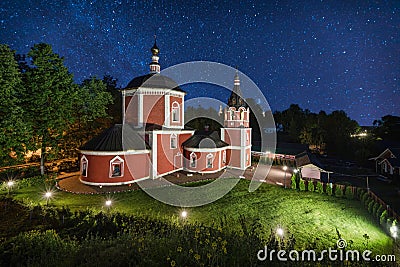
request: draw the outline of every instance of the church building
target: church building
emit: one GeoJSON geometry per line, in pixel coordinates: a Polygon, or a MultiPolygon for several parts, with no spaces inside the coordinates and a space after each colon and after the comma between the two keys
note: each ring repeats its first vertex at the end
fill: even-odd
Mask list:
{"type": "Polygon", "coordinates": [[[184,99],[186,92],[181,89],[177,83],[168,77],[160,74],[159,51],[156,41],[151,49],[152,59],[150,66],[150,73],[133,79],[128,84],[122,91],[122,113],[123,123],[115,125],[87,142],[80,150],[80,181],[85,184],[99,186],[130,184],[145,179],[156,179],[165,175],[180,171],[200,173],[214,173],[226,168],[234,168],[244,170],[251,165],[251,128],[249,128],[249,108],[243,99],[240,87],[240,80],[237,72],[234,78],[234,86],[228,101],[228,105],[224,112],[224,124],[220,134],[207,128],[195,130],[186,128],[184,124],[184,99]]]}

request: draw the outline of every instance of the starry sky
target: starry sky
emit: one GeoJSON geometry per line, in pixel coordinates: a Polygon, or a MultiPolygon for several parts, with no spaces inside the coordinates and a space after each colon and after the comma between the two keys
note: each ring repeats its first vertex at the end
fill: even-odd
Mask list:
{"type": "MultiPolygon", "coordinates": [[[[5,43],[21,54],[26,54],[35,43],[43,42],[51,44],[55,52],[65,57],[65,62],[78,83],[91,76],[101,77],[106,73],[118,79],[118,85],[124,88],[132,78],[149,72],[150,52],[155,31],[160,52],[160,63],[162,68],[189,61],[204,60],[219,62],[231,66],[238,65],[240,70],[253,80],[263,92],[273,110],[284,110],[293,102],[313,112],[343,110],[361,125],[371,125],[373,121],[387,114],[400,115],[400,1],[329,1],[325,0],[263,1],[131,1],[96,1],[70,0],[66,1],[12,0],[1,0],[0,5],[0,42],[5,43]]],[[[188,92],[188,97],[221,95],[215,90],[211,90],[204,86],[188,92]]]]}

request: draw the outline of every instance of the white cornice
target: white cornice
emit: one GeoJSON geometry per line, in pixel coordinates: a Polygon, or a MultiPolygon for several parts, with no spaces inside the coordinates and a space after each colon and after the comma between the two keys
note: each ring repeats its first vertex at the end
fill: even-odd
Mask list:
{"type": "Polygon", "coordinates": [[[91,155],[106,156],[113,155],[111,156],[125,155],[144,154],[150,153],[150,150],[137,150],[119,151],[94,151],[84,150],[80,150],[80,153],[84,155],[91,155]]]}

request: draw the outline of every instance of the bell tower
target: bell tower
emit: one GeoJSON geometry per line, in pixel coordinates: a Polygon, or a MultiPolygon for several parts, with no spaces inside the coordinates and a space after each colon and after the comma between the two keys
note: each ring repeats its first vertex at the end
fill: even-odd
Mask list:
{"type": "Polygon", "coordinates": [[[234,86],[228,101],[228,106],[225,110],[224,115],[224,128],[221,129],[221,139],[230,144],[229,166],[233,168],[244,170],[251,165],[251,129],[249,123],[250,114],[249,108],[243,97],[240,87],[240,80],[238,70],[237,70],[234,77],[234,86]]]}

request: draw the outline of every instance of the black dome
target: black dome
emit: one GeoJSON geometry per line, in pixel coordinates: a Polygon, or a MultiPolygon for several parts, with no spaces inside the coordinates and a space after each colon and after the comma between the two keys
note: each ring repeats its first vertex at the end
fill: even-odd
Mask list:
{"type": "Polygon", "coordinates": [[[148,144],[144,141],[140,134],[127,125],[116,124],[112,127],[104,131],[100,134],[89,141],[80,148],[80,150],[97,151],[115,151],[138,150],[144,150],[150,148],[148,144]]]}
{"type": "Polygon", "coordinates": [[[184,92],[175,81],[168,77],[157,73],[153,73],[149,74],[137,77],[130,81],[125,89],[135,89],[140,87],[149,88],[171,89],[177,91],[184,92]]]}

